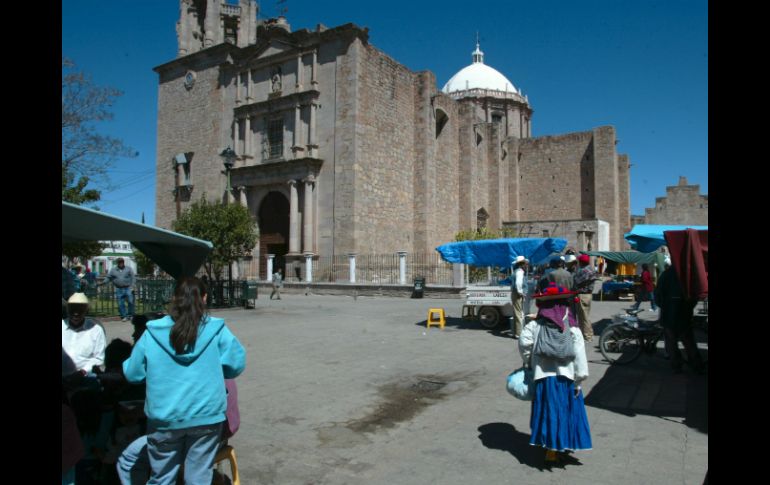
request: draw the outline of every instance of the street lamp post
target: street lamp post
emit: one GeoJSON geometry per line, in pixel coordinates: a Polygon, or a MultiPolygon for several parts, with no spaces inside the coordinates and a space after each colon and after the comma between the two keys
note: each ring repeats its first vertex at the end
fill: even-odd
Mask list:
{"type": "Polygon", "coordinates": [[[234,165],[237,156],[233,149],[229,146],[220,153],[220,157],[222,157],[225,168],[225,172],[227,177],[227,185],[226,189],[227,193],[228,201],[232,190],[231,185],[230,172],[234,165]]]}

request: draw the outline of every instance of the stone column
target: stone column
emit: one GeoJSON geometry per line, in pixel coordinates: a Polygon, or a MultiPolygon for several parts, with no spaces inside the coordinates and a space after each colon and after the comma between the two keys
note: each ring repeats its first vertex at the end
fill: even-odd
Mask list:
{"type": "Polygon", "coordinates": [[[187,55],[189,47],[188,45],[189,41],[188,8],[187,2],[180,2],[180,19],[178,23],[178,56],[181,57],[187,55]]]}
{"type": "Polygon", "coordinates": [[[313,253],[309,252],[304,253],[305,261],[305,282],[309,283],[313,281],[312,276],[312,261],[313,253]]]}
{"type": "Polygon", "coordinates": [[[252,71],[247,69],[246,74],[246,102],[248,103],[253,101],[252,82],[252,71]]]}
{"type": "Polygon", "coordinates": [[[295,107],[295,120],[293,134],[293,144],[292,149],[294,158],[298,158],[301,154],[300,152],[301,148],[300,148],[299,144],[301,140],[301,105],[297,104],[295,107]]]}
{"type": "Polygon", "coordinates": [[[217,2],[213,1],[207,2],[204,23],[204,48],[214,45],[214,30],[218,21],[218,15],[215,15],[214,9],[217,2]]]}
{"type": "Polygon", "coordinates": [[[349,261],[349,267],[350,283],[355,283],[356,281],[356,273],[355,269],[356,261],[356,253],[348,253],[349,261]]]}
{"type": "Polygon", "coordinates": [[[267,271],[266,269],[267,275],[266,279],[268,282],[272,282],[273,278],[273,266],[275,255],[276,254],[267,254],[267,271]]]}
{"type": "Polygon", "coordinates": [[[289,254],[299,254],[299,224],[298,201],[298,197],[296,185],[296,180],[288,180],[288,184],[290,188],[290,221],[289,254]]]}
{"type": "Polygon", "coordinates": [[[239,195],[239,205],[243,206],[244,207],[248,207],[247,201],[246,186],[240,186],[238,187],[239,195]]]}
{"type": "Polygon", "coordinates": [[[308,156],[313,157],[315,153],[317,146],[315,139],[316,135],[316,113],[317,105],[314,103],[310,103],[309,107],[310,109],[309,134],[308,156]]]}
{"type": "Polygon", "coordinates": [[[251,128],[251,116],[246,116],[243,120],[243,153],[242,154],[245,162],[246,155],[251,155],[251,138],[250,134],[251,128]]]}
{"type": "Polygon", "coordinates": [[[236,125],[234,141],[233,148],[236,154],[245,154],[240,145],[240,135],[241,127],[243,123],[243,119],[236,119],[236,125]]]}
{"type": "Polygon", "coordinates": [[[313,252],[314,232],[313,201],[313,185],[315,181],[313,176],[311,175],[304,179],[304,197],[303,220],[303,250],[306,252],[313,252]]]}
{"type": "Polygon", "coordinates": [[[406,259],[407,251],[398,251],[397,253],[399,257],[399,284],[406,285],[406,259]]]}
{"type": "Polygon", "coordinates": [[[297,57],[297,68],[296,83],[295,87],[297,92],[301,92],[303,89],[303,73],[302,54],[300,53],[297,57]]]}
{"type": "Polygon", "coordinates": [[[452,282],[454,287],[464,287],[464,265],[461,263],[453,263],[453,273],[452,282]]]}
{"type": "Polygon", "coordinates": [[[242,104],[241,103],[241,85],[242,73],[236,73],[235,77],[236,85],[236,92],[235,101],[236,105],[242,104]]]}
{"type": "Polygon", "coordinates": [[[313,56],[311,74],[311,88],[317,89],[318,82],[317,79],[317,72],[318,68],[317,59],[317,48],[313,52],[313,56]]]}

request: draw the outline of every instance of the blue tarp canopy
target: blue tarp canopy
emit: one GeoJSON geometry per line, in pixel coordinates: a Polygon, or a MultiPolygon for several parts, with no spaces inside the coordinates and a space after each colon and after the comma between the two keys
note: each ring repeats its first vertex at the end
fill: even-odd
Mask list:
{"type": "Polygon", "coordinates": [[[625,234],[624,237],[634,249],[646,253],[654,251],[662,245],[666,245],[666,241],[664,235],[664,231],[681,231],[689,228],[699,230],[708,230],[708,226],[669,225],[635,225],[630,232],[625,234]]]}
{"type": "Polygon", "coordinates": [[[553,253],[559,253],[566,247],[567,241],[561,238],[507,238],[503,239],[476,240],[448,243],[437,247],[436,249],[445,261],[452,263],[461,263],[481,267],[490,266],[509,267],[517,256],[524,256],[533,264],[541,264],[553,253]]]}
{"type": "Polygon", "coordinates": [[[194,276],[213,248],[212,242],[202,240],[159,228],[122,219],[112,215],[75,205],[62,201],[62,242],[110,240],[126,240],[130,242],[172,277],[194,276]]]}

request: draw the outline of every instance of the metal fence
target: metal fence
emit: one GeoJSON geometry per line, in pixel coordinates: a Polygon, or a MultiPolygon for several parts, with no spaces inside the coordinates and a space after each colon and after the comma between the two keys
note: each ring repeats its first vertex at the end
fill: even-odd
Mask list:
{"type": "MultiPolygon", "coordinates": [[[[137,278],[134,295],[134,314],[141,314],[150,312],[167,311],[167,307],[172,298],[175,286],[175,280],[162,278],[137,278]]],[[[225,280],[218,282],[207,282],[208,293],[207,308],[223,308],[243,305],[243,280],[225,280]]],[[[85,287],[81,286],[81,290],[86,294],[89,300],[89,315],[101,317],[118,316],[119,312],[114,286],[108,283],[85,287]]]]}
{"type": "MultiPolygon", "coordinates": [[[[400,257],[396,253],[380,255],[357,255],[355,259],[355,282],[359,284],[400,284],[400,257]]],[[[439,254],[406,254],[405,280],[407,284],[412,284],[414,279],[420,277],[426,279],[426,284],[441,285],[452,285],[452,265],[442,260],[439,254]]],[[[313,261],[312,276],[313,282],[346,283],[350,281],[350,258],[344,254],[330,257],[321,257],[313,261]]],[[[305,281],[305,262],[295,262],[287,264],[286,282],[298,282],[305,281]]]]}

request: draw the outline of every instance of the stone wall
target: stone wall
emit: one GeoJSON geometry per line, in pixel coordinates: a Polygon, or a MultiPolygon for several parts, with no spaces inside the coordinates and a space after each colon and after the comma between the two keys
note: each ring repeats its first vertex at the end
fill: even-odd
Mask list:
{"type": "Polygon", "coordinates": [[[700,185],[688,185],[685,177],[680,177],[678,186],[666,186],[666,196],[656,198],[656,208],[647,208],[645,212],[644,224],[675,225],[708,225],[708,196],[700,194],[700,185]]]}
{"type": "MultiPolygon", "coordinates": [[[[542,137],[519,140],[518,147],[520,157],[518,162],[519,188],[519,221],[581,219],[585,213],[591,214],[592,204],[588,203],[584,209],[583,199],[593,199],[590,184],[586,182],[581,172],[584,158],[592,141],[592,132],[582,132],[563,135],[542,137]]],[[[509,139],[509,153],[516,149],[516,144],[512,144],[509,139]]],[[[514,214],[509,212],[508,220],[514,219],[514,214]]]]}
{"type": "Polygon", "coordinates": [[[601,247],[599,231],[600,220],[578,220],[527,221],[505,222],[503,227],[515,230],[520,237],[530,237],[534,238],[549,237],[563,238],[567,240],[567,247],[572,247],[580,251],[597,250],[601,247]]]}
{"type": "Polygon", "coordinates": [[[169,229],[176,216],[176,203],[172,191],[175,185],[175,176],[171,159],[178,153],[194,152],[190,168],[190,179],[193,186],[189,201],[180,202],[181,212],[192,202],[201,198],[205,192],[208,199],[222,198],[227,180],[219,173],[223,170],[221,158],[216,155],[227,144],[225,138],[230,136],[229,126],[222,117],[225,96],[220,86],[223,81],[218,65],[223,59],[209,55],[196,58],[196,64],[190,67],[197,75],[192,89],[185,89],[184,79],[187,69],[177,66],[161,73],[158,91],[158,120],[156,168],[156,226],[169,229]]]}
{"type": "Polygon", "coordinates": [[[361,195],[355,202],[355,242],[357,251],[363,253],[389,253],[399,250],[411,251],[413,242],[413,220],[411,212],[414,190],[412,177],[404,176],[413,172],[413,162],[415,158],[415,130],[425,129],[425,123],[415,124],[411,122],[415,117],[415,75],[408,69],[370,45],[363,45],[357,40],[356,50],[360,56],[359,70],[357,76],[359,103],[354,129],[357,137],[355,171],[356,176],[355,191],[361,195]]]}
{"type": "Polygon", "coordinates": [[[446,242],[453,241],[456,234],[460,229],[460,192],[462,188],[460,181],[460,154],[459,133],[460,117],[458,103],[443,93],[437,93],[433,99],[434,108],[445,112],[449,118],[437,137],[435,116],[432,121],[433,127],[428,126],[429,133],[433,134],[435,149],[436,179],[434,185],[435,195],[435,205],[431,217],[439,222],[433,228],[432,237],[429,241],[427,251],[431,251],[437,246],[446,242]]]}

